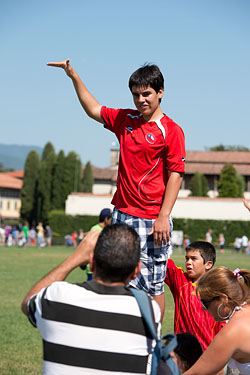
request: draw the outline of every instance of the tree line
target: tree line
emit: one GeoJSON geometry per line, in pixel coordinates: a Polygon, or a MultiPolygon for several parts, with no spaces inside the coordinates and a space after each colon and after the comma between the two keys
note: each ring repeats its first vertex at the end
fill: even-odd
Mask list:
{"type": "MultiPolygon", "coordinates": [[[[236,171],[232,164],[228,163],[224,165],[224,166],[220,174],[217,184],[218,197],[242,197],[245,190],[245,186],[246,184],[243,176],[236,171]]],[[[190,189],[193,196],[207,196],[208,190],[209,190],[208,185],[207,178],[202,174],[200,172],[196,172],[192,177],[190,181],[190,189]]]]}
{"type": "Polygon", "coordinates": [[[65,155],[63,150],[56,154],[53,144],[49,142],[44,147],[41,159],[37,151],[30,151],[26,158],[24,170],[23,186],[21,192],[21,220],[28,221],[30,225],[41,221],[47,225],[49,212],[53,210],[64,210],[67,197],[71,192],[92,192],[93,180],[93,170],[90,162],[87,163],[83,175],[82,172],[82,164],[79,155],[72,151],[65,155]]]}

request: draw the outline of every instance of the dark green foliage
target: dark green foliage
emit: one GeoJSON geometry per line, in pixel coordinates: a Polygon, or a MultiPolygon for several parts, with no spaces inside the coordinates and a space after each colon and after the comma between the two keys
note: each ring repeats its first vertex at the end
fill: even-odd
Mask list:
{"type": "Polygon", "coordinates": [[[40,159],[39,154],[35,151],[30,151],[27,157],[25,164],[24,172],[23,185],[21,192],[21,219],[30,223],[32,222],[35,215],[35,197],[39,171],[40,165],[40,159]]]}
{"type": "Polygon", "coordinates": [[[64,193],[65,199],[66,199],[68,195],[72,192],[81,190],[81,162],[79,156],[74,152],[70,152],[65,159],[65,167],[63,179],[64,183],[64,193]]]}
{"type": "Polygon", "coordinates": [[[49,224],[53,231],[54,232],[61,236],[64,236],[68,234],[73,232],[74,230],[79,231],[79,229],[83,229],[84,232],[87,232],[93,225],[97,224],[99,220],[99,216],[91,216],[87,215],[83,216],[76,216],[66,215],[64,211],[62,210],[52,210],[49,214],[49,224]]]}
{"type": "Polygon", "coordinates": [[[64,183],[65,161],[65,156],[63,151],[60,151],[58,155],[57,156],[54,168],[54,172],[52,182],[52,192],[51,205],[51,209],[64,209],[65,207],[65,192],[64,183]]]}
{"type": "Polygon", "coordinates": [[[236,175],[238,187],[238,197],[243,197],[244,191],[245,193],[246,183],[244,177],[240,174],[236,172],[236,175]]]}
{"type": "Polygon", "coordinates": [[[43,152],[41,165],[39,173],[37,192],[37,205],[38,203],[36,221],[42,221],[45,226],[48,222],[48,214],[50,210],[51,206],[52,179],[53,175],[56,156],[55,153],[54,148],[50,142],[45,147],[43,152]]]}
{"type": "Polygon", "coordinates": [[[85,192],[92,193],[93,185],[94,182],[93,173],[92,167],[90,162],[88,161],[85,168],[83,178],[82,187],[82,191],[85,192]]]}
{"type": "Polygon", "coordinates": [[[197,171],[192,177],[190,181],[190,189],[192,193],[192,196],[207,196],[208,188],[208,183],[206,178],[204,175],[197,171]]]}
{"type": "Polygon", "coordinates": [[[221,172],[217,186],[219,197],[238,197],[239,195],[239,189],[237,181],[237,177],[235,168],[230,163],[226,163],[221,172]]]}
{"type": "Polygon", "coordinates": [[[221,145],[214,146],[208,149],[211,151],[239,151],[237,152],[244,151],[249,151],[249,148],[244,146],[238,145],[239,146],[227,145],[228,146],[224,145],[220,144],[221,145]]]}

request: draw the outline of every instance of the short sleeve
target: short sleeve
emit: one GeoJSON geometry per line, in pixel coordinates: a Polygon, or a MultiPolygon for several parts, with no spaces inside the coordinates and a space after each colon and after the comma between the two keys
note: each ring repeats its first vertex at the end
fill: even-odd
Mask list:
{"type": "Polygon", "coordinates": [[[113,132],[118,136],[119,136],[120,130],[120,126],[122,122],[122,120],[124,116],[124,110],[120,109],[106,108],[108,107],[102,106],[101,111],[101,116],[104,121],[104,127],[113,132]]]}
{"type": "Polygon", "coordinates": [[[171,171],[182,173],[184,173],[185,169],[185,137],[182,129],[176,124],[172,122],[172,123],[168,124],[168,132],[166,140],[167,150],[167,154],[166,158],[167,168],[171,171]]]}

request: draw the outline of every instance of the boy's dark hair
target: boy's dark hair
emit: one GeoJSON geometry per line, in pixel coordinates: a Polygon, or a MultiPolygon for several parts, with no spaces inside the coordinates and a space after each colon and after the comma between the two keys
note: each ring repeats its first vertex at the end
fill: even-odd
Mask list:
{"type": "Polygon", "coordinates": [[[132,88],[133,86],[140,87],[145,87],[145,88],[149,86],[155,90],[157,94],[158,93],[160,89],[164,89],[164,78],[160,70],[157,65],[151,64],[153,65],[147,64],[145,64],[134,72],[130,77],[129,82],[129,87],[131,92],[132,92],[132,88]]]}
{"type": "Polygon", "coordinates": [[[135,269],[140,259],[140,240],[139,236],[133,228],[125,224],[113,224],[104,228],[99,237],[94,251],[95,271],[96,277],[105,282],[124,282],[127,278],[135,269]]]}
{"type": "Polygon", "coordinates": [[[184,332],[186,333],[180,333],[176,335],[178,344],[174,351],[177,355],[178,354],[181,360],[186,371],[194,365],[194,364],[199,358],[202,354],[203,353],[202,348],[197,338],[193,335],[188,332],[184,332]]]}
{"type": "Polygon", "coordinates": [[[214,266],[216,259],[216,251],[214,247],[211,243],[204,241],[194,241],[185,248],[186,252],[193,250],[198,251],[203,259],[204,263],[204,264],[209,261],[213,261],[212,262],[214,266]]]}

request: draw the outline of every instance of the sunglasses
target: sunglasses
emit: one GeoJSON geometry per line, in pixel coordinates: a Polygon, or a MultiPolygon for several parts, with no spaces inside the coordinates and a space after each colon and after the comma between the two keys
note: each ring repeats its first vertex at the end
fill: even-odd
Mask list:
{"type": "Polygon", "coordinates": [[[217,298],[218,297],[215,297],[209,300],[200,299],[201,302],[204,310],[208,310],[209,304],[217,298]]]}

